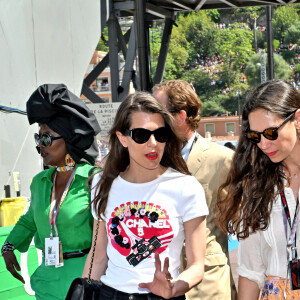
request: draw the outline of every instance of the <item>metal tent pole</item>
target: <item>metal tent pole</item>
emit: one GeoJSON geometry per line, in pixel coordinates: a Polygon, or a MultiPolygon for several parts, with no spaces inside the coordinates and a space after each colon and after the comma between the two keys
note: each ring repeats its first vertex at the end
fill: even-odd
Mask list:
{"type": "Polygon", "coordinates": [[[150,79],[149,62],[147,42],[146,42],[148,34],[147,34],[145,21],[146,15],[146,9],[145,0],[135,0],[135,15],[137,30],[137,39],[138,61],[138,66],[140,81],[140,91],[150,91],[150,79]]]}
{"type": "Polygon", "coordinates": [[[266,9],[266,15],[267,39],[267,43],[268,63],[268,79],[270,80],[274,79],[274,64],[273,45],[273,38],[272,19],[272,6],[267,6],[266,9]]]}

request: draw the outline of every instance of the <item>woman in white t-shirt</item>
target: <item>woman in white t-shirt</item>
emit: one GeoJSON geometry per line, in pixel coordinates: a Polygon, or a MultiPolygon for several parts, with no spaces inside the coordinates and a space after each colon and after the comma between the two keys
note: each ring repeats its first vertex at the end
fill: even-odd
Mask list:
{"type": "MultiPolygon", "coordinates": [[[[95,175],[92,184],[92,208],[94,219],[94,233],[100,219],[91,278],[101,281],[101,299],[146,299],[150,300],[171,299],[185,299],[185,293],[202,280],[204,269],[205,243],[205,219],[208,212],[203,188],[194,177],[190,176],[181,154],[182,143],[174,132],[173,117],[159,102],[148,93],[138,92],[127,97],[121,104],[117,112],[114,123],[110,131],[110,150],[102,172],[95,175]],[[181,248],[186,241],[187,268],[179,275],[181,248]]],[[[92,251],[86,261],[83,277],[87,277],[89,269],[92,251]]]]}
{"type": "Polygon", "coordinates": [[[294,284],[300,286],[300,279],[299,275],[300,269],[299,261],[300,257],[300,233],[299,210],[297,210],[299,200],[300,176],[300,94],[293,86],[281,80],[274,80],[263,83],[249,94],[243,110],[242,130],[231,168],[227,180],[221,189],[226,189],[228,193],[224,198],[220,193],[217,205],[217,218],[222,229],[231,233],[236,233],[240,240],[239,247],[239,266],[237,270],[239,276],[238,299],[245,300],[257,300],[261,293],[261,299],[300,299],[300,289],[292,289],[290,278],[292,278],[294,284]],[[290,276],[292,268],[294,275],[290,276]]]}

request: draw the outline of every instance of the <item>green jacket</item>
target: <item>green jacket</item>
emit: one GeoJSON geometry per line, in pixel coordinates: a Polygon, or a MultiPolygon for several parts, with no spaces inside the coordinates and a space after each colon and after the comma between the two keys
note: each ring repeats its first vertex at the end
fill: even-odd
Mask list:
{"type": "MultiPolygon", "coordinates": [[[[75,251],[85,249],[91,247],[92,235],[93,219],[90,208],[87,208],[90,202],[90,195],[87,183],[88,174],[92,166],[85,164],[79,164],[76,170],[75,175],[65,199],[60,208],[56,221],[60,241],[62,242],[63,252],[75,251]]],[[[52,187],[53,186],[51,178],[55,168],[51,168],[38,174],[32,179],[31,190],[31,202],[28,212],[21,217],[8,236],[7,241],[13,244],[15,248],[22,252],[26,252],[34,236],[35,246],[44,252],[45,242],[45,238],[50,236],[49,212],[52,187]]],[[[36,294],[37,299],[64,299],[71,282],[75,278],[81,276],[83,269],[86,256],[81,258],[76,258],[64,260],[64,266],[59,268],[44,265],[44,259],[31,278],[31,285],[36,294]]]]}

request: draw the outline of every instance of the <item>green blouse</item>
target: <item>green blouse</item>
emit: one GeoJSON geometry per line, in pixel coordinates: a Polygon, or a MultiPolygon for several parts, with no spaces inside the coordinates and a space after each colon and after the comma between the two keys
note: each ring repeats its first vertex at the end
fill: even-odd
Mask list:
{"type": "MultiPolygon", "coordinates": [[[[90,202],[90,195],[87,183],[88,174],[92,166],[87,164],[78,164],[75,175],[66,197],[59,210],[56,221],[59,239],[62,243],[63,252],[75,251],[90,248],[92,239],[93,218],[91,214],[91,209],[87,208],[90,202]]],[[[28,212],[22,216],[12,230],[7,239],[17,249],[22,252],[26,253],[34,236],[35,246],[44,252],[45,242],[45,238],[50,236],[49,212],[52,189],[53,184],[51,178],[55,168],[51,168],[37,174],[32,181],[31,188],[31,202],[28,212]]],[[[33,290],[35,290],[37,299],[64,299],[69,286],[73,278],[80,277],[82,273],[86,257],[69,259],[64,261],[64,266],[59,268],[44,265],[44,258],[42,263],[31,277],[31,283],[33,290]]]]}

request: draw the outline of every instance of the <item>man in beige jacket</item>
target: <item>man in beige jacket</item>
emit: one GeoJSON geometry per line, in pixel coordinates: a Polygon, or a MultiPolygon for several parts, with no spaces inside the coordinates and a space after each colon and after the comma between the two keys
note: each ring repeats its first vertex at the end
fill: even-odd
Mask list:
{"type": "MultiPolygon", "coordinates": [[[[230,268],[228,261],[228,243],[226,234],[222,233],[215,223],[214,214],[214,208],[217,196],[218,188],[226,179],[231,163],[233,152],[231,149],[215,144],[200,136],[197,131],[200,120],[200,110],[202,105],[194,90],[189,83],[181,80],[170,80],[154,86],[153,90],[153,94],[156,99],[166,106],[168,110],[172,113],[175,119],[178,132],[185,137],[186,143],[182,150],[182,154],[187,164],[189,170],[197,179],[202,185],[205,191],[209,214],[207,218],[207,236],[205,266],[204,278],[200,284],[196,286],[186,294],[187,300],[228,300],[237,298],[236,291],[232,278],[230,268]]],[[[183,252],[183,267],[187,260],[183,252]]]]}

